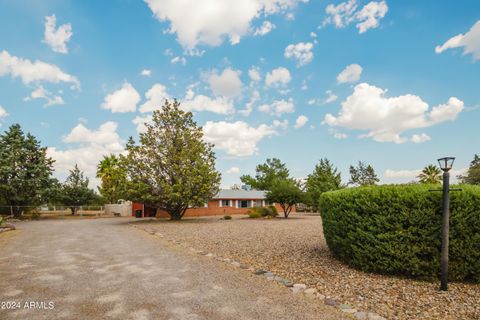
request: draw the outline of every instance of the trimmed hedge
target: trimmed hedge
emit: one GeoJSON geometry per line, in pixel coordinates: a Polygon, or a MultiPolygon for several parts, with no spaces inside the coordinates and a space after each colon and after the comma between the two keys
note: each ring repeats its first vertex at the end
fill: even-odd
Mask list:
{"type": "MultiPolygon", "coordinates": [[[[398,275],[427,280],[439,279],[440,267],[442,192],[428,192],[433,188],[441,188],[441,186],[415,185],[386,185],[382,186],[360,187],[323,193],[319,200],[325,238],[331,251],[337,258],[354,267],[367,272],[398,275]]],[[[449,279],[459,281],[480,282],[480,186],[462,185],[463,192],[450,192],[451,200],[449,261],[449,279]]]]}

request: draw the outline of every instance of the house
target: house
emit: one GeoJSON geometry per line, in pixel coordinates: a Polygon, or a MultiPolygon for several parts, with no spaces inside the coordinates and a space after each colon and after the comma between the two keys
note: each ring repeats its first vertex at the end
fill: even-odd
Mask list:
{"type": "MultiPolygon", "coordinates": [[[[257,207],[262,207],[270,205],[266,200],[266,191],[250,190],[243,190],[221,189],[205,206],[188,208],[183,217],[222,215],[246,214],[250,208],[257,207]]],[[[140,203],[132,203],[132,216],[135,216],[137,212],[143,217],[169,217],[168,213],[144,205],[140,203]]],[[[280,214],[283,210],[279,204],[274,204],[280,214]]]]}

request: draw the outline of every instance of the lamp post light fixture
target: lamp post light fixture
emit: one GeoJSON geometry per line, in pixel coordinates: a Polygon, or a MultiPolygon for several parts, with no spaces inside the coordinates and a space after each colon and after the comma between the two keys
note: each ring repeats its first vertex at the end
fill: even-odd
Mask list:
{"type": "Polygon", "coordinates": [[[449,171],[450,171],[453,165],[455,158],[453,157],[444,157],[437,160],[443,173],[443,203],[442,210],[443,208],[442,221],[442,228],[441,235],[442,239],[441,246],[441,282],[440,291],[448,291],[448,271],[449,249],[449,222],[450,208],[449,185],[450,175],[449,171]]]}

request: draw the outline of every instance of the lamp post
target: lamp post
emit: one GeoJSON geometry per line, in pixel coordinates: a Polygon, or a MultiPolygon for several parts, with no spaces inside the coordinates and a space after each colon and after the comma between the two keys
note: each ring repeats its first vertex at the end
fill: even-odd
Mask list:
{"type": "Polygon", "coordinates": [[[438,159],[440,167],[443,172],[443,199],[442,230],[441,234],[442,238],[441,249],[441,283],[440,290],[444,291],[448,291],[448,272],[449,231],[449,223],[450,207],[449,190],[450,192],[449,183],[450,175],[449,171],[452,167],[455,159],[454,157],[446,157],[438,159]]]}

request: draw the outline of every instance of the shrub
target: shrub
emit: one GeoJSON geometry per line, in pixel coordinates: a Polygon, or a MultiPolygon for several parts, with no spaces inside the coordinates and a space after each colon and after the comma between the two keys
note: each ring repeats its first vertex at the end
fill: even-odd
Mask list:
{"type": "Polygon", "coordinates": [[[249,218],[254,219],[259,218],[261,217],[259,213],[257,212],[250,212],[248,213],[249,217],[249,218]]]}
{"type": "Polygon", "coordinates": [[[278,214],[277,210],[274,207],[273,211],[272,209],[269,205],[269,207],[256,207],[249,209],[248,213],[249,215],[253,213],[254,215],[258,215],[260,217],[276,217],[278,214]]]}
{"type": "MultiPolygon", "coordinates": [[[[429,188],[438,188],[438,186],[412,185],[390,185],[353,188],[324,193],[320,198],[321,213],[326,241],[332,253],[341,260],[352,266],[364,271],[399,275],[428,280],[437,279],[440,271],[441,225],[442,210],[441,205],[442,192],[429,192],[429,188]]],[[[480,187],[463,185],[461,192],[451,192],[449,275],[450,280],[480,282],[480,187]]]]}
{"type": "Polygon", "coordinates": [[[276,207],[273,205],[269,205],[268,207],[271,211],[273,216],[278,216],[278,212],[276,207]]]}
{"type": "Polygon", "coordinates": [[[233,218],[231,216],[227,215],[226,214],[223,218],[225,219],[223,220],[230,220],[233,218]]]}
{"type": "Polygon", "coordinates": [[[2,226],[3,222],[3,218],[4,217],[0,216],[0,228],[2,226]]]}

